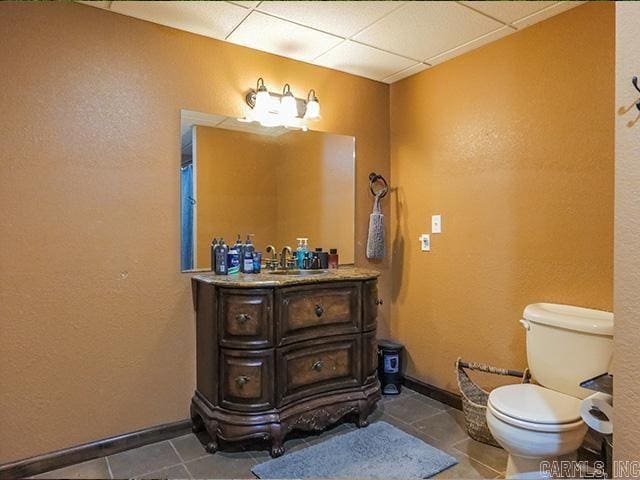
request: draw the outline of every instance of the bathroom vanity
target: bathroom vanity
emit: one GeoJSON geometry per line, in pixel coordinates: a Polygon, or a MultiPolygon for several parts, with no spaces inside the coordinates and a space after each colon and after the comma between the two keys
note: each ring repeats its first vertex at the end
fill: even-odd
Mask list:
{"type": "Polygon", "coordinates": [[[193,298],[197,321],[197,387],[191,403],[191,415],[194,431],[206,429],[212,438],[206,449],[213,453],[218,449],[218,440],[231,441],[262,439],[271,441],[271,456],[276,457],[284,453],[283,442],[285,435],[292,430],[320,430],[348,415],[361,427],[366,426],[368,417],[381,395],[376,373],[377,365],[376,333],[378,272],[354,268],[341,269],[297,275],[271,273],[221,276],[197,275],[192,278],[193,298]]]}

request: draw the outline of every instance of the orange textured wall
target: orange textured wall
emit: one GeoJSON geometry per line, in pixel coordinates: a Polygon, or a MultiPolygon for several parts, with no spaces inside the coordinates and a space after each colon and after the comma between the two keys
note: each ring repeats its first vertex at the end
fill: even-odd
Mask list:
{"type": "Polygon", "coordinates": [[[457,390],[453,366],[456,357],[519,369],[526,365],[524,333],[518,322],[525,305],[542,300],[612,310],[614,151],[614,4],[594,2],[579,7],[392,85],[391,90],[391,150],[394,223],[392,227],[393,256],[392,335],[407,345],[409,375],[453,392],[457,390]],[[424,253],[419,250],[418,235],[429,231],[432,214],[443,215],[443,234],[432,235],[432,252],[424,253]]]}
{"type": "MultiPolygon", "coordinates": [[[[367,175],[372,169],[389,176],[388,87],[380,83],[191,34],[79,4],[7,2],[0,4],[0,63],[6,88],[0,89],[1,164],[0,305],[0,463],[186,417],[195,382],[195,338],[189,274],[179,274],[179,156],[180,108],[242,117],[244,92],[261,76],[276,91],[287,81],[299,95],[314,87],[322,100],[323,116],[318,129],[355,136],[358,145],[356,203],[356,264],[382,270],[381,293],[385,299],[389,291],[389,260],[375,264],[365,261],[364,248],[371,202],[367,175]]],[[[387,301],[379,316],[383,335],[388,317],[387,301]]]]}
{"type": "MultiPolygon", "coordinates": [[[[640,22],[640,4],[633,2],[616,2],[616,193],[615,252],[615,313],[614,394],[615,398],[614,421],[614,455],[616,460],[637,462],[640,457],[640,385],[638,378],[640,331],[640,162],[638,156],[640,149],[640,124],[637,111],[634,105],[639,99],[629,80],[640,72],[640,46],[637,40],[638,26],[640,22]]],[[[615,478],[630,478],[638,475],[630,470],[625,471],[621,469],[613,472],[615,478]]]]}
{"type": "Polygon", "coordinates": [[[229,246],[235,241],[240,233],[244,242],[248,233],[253,233],[257,251],[264,251],[264,247],[275,240],[277,233],[277,219],[274,215],[277,209],[277,197],[276,193],[277,171],[275,167],[278,156],[278,149],[273,138],[261,135],[210,127],[196,126],[196,155],[195,159],[196,185],[196,199],[197,269],[211,269],[210,243],[213,237],[223,237],[229,246]]]}

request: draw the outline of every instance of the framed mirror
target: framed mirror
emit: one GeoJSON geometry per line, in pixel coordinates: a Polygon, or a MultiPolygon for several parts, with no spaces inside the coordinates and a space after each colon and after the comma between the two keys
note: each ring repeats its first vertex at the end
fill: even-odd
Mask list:
{"type": "Polygon", "coordinates": [[[257,251],[264,252],[266,245],[274,245],[279,252],[286,245],[295,250],[297,237],[308,237],[310,250],[321,248],[325,251],[337,248],[340,264],[352,264],[354,260],[355,171],[355,137],[315,131],[292,130],[282,127],[263,127],[256,123],[245,123],[229,117],[181,110],[181,154],[180,171],[181,193],[181,271],[211,271],[211,239],[223,237],[227,244],[233,243],[239,234],[243,242],[250,233],[257,251]]]}

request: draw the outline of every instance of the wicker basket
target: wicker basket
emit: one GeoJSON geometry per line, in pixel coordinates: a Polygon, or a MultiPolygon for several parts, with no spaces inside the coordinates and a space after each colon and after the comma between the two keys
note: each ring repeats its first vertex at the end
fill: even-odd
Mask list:
{"type": "Polygon", "coordinates": [[[470,437],[480,442],[500,447],[489,430],[486,419],[486,412],[489,393],[481,388],[470,379],[465,370],[479,371],[492,374],[519,377],[522,383],[529,383],[530,379],[530,374],[528,369],[522,372],[492,367],[484,364],[464,362],[461,357],[456,360],[456,372],[458,384],[462,398],[462,403],[466,429],[470,437]]]}

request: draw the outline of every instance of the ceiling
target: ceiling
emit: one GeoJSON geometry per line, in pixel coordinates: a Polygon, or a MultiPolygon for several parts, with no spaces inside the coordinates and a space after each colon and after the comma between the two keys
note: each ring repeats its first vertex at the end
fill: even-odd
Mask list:
{"type": "Polygon", "coordinates": [[[394,82],[510,34],[583,3],[571,1],[318,1],[89,1],[82,3],[156,23],[333,69],[388,83],[394,82]]]}

